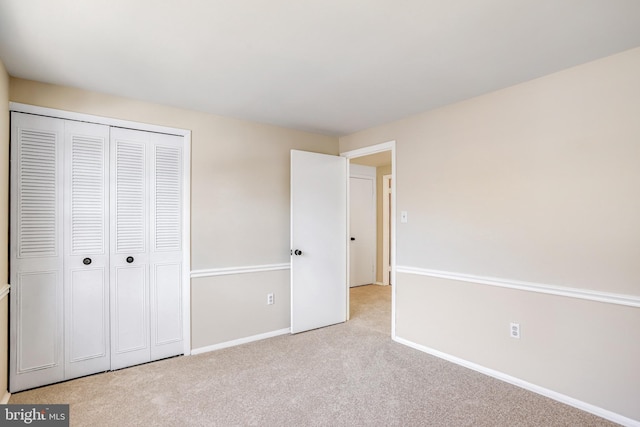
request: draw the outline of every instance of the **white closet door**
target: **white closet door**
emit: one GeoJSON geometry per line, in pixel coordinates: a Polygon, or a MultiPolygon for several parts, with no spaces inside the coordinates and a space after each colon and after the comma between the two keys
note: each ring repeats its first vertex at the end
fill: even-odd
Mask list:
{"type": "Polygon", "coordinates": [[[110,369],[109,330],[109,245],[108,221],[109,191],[108,174],[109,126],[70,121],[65,121],[65,194],[64,209],[65,249],[64,266],[65,276],[65,380],[110,369]]]}
{"type": "Polygon", "coordinates": [[[148,134],[141,132],[118,128],[111,128],[111,205],[111,258],[111,368],[116,369],[150,361],[148,254],[149,216],[148,201],[148,134]]]}
{"type": "Polygon", "coordinates": [[[12,113],[11,152],[12,161],[11,176],[11,200],[12,208],[10,242],[11,247],[10,272],[12,288],[11,295],[11,316],[10,391],[14,392],[44,384],[60,381],[64,378],[63,343],[63,325],[62,216],[62,181],[59,173],[62,162],[64,123],[56,119],[16,113],[12,113]]]}
{"type": "Polygon", "coordinates": [[[182,236],[183,222],[182,213],[183,197],[182,193],[183,137],[160,134],[152,134],[151,186],[150,193],[151,199],[150,208],[151,212],[150,277],[150,295],[151,359],[154,360],[183,353],[183,335],[182,290],[182,236]]]}

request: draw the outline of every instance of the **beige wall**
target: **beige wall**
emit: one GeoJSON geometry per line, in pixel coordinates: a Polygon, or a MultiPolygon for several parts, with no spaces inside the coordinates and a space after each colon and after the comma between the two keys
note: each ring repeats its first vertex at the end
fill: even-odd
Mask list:
{"type": "Polygon", "coordinates": [[[201,348],[242,338],[289,328],[291,324],[290,319],[290,270],[279,270],[270,272],[251,273],[194,279],[194,287],[193,306],[200,309],[194,310],[192,335],[193,337],[192,348],[201,348]],[[267,293],[274,293],[274,305],[266,305],[267,293]],[[243,310],[242,314],[237,313],[239,307],[243,310]],[[256,319],[260,319],[260,323],[256,323],[256,319]]]}
{"type": "MultiPolygon", "coordinates": [[[[2,62],[0,60],[0,290],[8,283],[8,231],[9,171],[9,114],[8,110],[9,96],[9,77],[2,62]]],[[[0,301],[0,397],[8,389],[8,303],[9,299],[8,295],[0,301]]]]}
{"type": "MultiPolygon", "coordinates": [[[[336,138],[291,130],[269,125],[250,122],[64,87],[11,78],[11,101],[83,113],[192,130],[191,208],[192,270],[250,266],[289,262],[289,161],[291,148],[338,155],[338,142],[336,138]]],[[[288,275],[277,271],[260,273],[260,279],[251,274],[192,279],[192,340],[194,348],[268,332],[289,326],[288,275]],[[267,312],[265,287],[261,281],[271,284],[276,296],[276,302],[267,312]],[[256,310],[255,301],[264,302],[264,310],[256,310]]]]}
{"type": "MultiPolygon", "coordinates": [[[[640,52],[638,48],[483,96],[340,138],[341,152],[392,140],[397,141],[397,211],[408,210],[409,223],[397,225],[397,264],[401,266],[515,280],[640,297],[640,198],[638,192],[640,177],[640,52]]],[[[396,335],[525,380],[640,421],[640,368],[640,340],[635,339],[640,328],[640,309],[604,303],[593,302],[407,274],[397,274],[396,335]],[[523,333],[520,340],[507,339],[509,321],[520,321],[523,333]]]]}
{"type": "Polygon", "coordinates": [[[376,217],[377,227],[376,236],[377,240],[376,245],[377,250],[376,275],[376,281],[382,284],[384,271],[383,258],[383,199],[385,196],[383,186],[383,176],[392,174],[392,169],[391,164],[387,166],[380,166],[376,168],[376,195],[377,193],[376,210],[377,214],[376,217]]]}

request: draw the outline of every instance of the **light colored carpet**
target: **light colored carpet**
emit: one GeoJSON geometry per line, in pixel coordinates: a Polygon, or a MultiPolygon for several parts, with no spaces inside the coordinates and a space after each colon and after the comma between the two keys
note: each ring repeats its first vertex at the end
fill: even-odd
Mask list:
{"type": "Polygon", "coordinates": [[[196,356],[174,358],[113,372],[100,374],[12,395],[9,403],[69,403],[71,424],[75,426],[332,426],[606,426],[613,424],[592,415],[396,343],[390,339],[390,287],[370,285],[351,289],[351,322],[292,336],[287,335],[196,356]]]}

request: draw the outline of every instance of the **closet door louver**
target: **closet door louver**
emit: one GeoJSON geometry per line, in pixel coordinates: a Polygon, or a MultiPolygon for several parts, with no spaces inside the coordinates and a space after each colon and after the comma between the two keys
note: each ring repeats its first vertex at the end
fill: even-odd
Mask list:
{"type": "Polygon", "coordinates": [[[62,337],[63,329],[62,211],[62,182],[60,171],[64,125],[61,121],[44,117],[12,113],[11,158],[11,202],[14,212],[11,217],[10,238],[11,249],[10,270],[12,289],[11,294],[11,340],[10,363],[12,375],[10,381],[10,390],[20,390],[62,380],[64,372],[62,337]]]}
{"type": "Polygon", "coordinates": [[[65,232],[65,256],[64,260],[65,280],[65,379],[77,377],[110,369],[109,328],[109,257],[108,196],[109,192],[108,173],[109,127],[95,124],[65,121],[65,200],[64,204],[65,232]]]}

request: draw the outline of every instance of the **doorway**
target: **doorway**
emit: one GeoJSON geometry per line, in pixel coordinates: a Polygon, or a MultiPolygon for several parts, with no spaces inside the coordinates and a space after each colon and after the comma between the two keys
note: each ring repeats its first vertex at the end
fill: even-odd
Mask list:
{"type": "MultiPolygon", "coordinates": [[[[352,168],[361,172],[363,167],[373,168],[375,177],[375,237],[373,241],[375,257],[374,264],[375,273],[371,285],[376,286],[387,286],[395,283],[395,187],[395,141],[370,146],[340,154],[349,160],[350,177],[352,168]]],[[[349,269],[353,268],[354,258],[362,258],[359,254],[352,252],[357,249],[353,240],[349,240],[348,260],[349,269]]],[[[392,288],[391,308],[392,314],[391,337],[395,337],[395,289],[392,288]]],[[[348,223],[353,224],[351,216],[355,209],[350,206],[348,223]]],[[[350,313],[350,303],[348,297],[347,306],[347,318],[350,313]]],[[[349,275],[349,287],[353,286],[350,279],[354,276],[350,270],[349,275]]],[[[359,238],[352,235],[353,230],[350,226],[349,238],[359,238]]],[[[350,203],[354,202],[350,193],[350,203]]]]}

